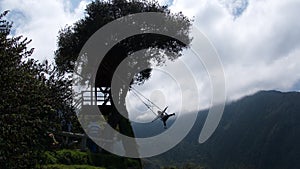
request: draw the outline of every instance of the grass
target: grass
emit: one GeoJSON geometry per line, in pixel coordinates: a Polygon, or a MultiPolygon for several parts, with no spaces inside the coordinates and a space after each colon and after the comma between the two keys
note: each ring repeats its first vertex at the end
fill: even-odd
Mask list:
{"type": "Polygon", "coordinates": [[[115,169],[128,168],[137,169],[141,168],[138,160],[134,159],[130,159],[122,157],[117,156],[112,154],[106,154],[86,152],[82,152],[78,150],[75,150],[64,149],[60,150],[54,151],[49,151],[45,152],[40,163],[43,167],[43,169],[115,169]]]}
{"type": "Polygon", "coordinates": [[[106,169],[102,167],[97,167],[86,165],[70,165],[56,164],[52,164],[50,165],[46,165],[42,166],[42,169],[106,169]]]}

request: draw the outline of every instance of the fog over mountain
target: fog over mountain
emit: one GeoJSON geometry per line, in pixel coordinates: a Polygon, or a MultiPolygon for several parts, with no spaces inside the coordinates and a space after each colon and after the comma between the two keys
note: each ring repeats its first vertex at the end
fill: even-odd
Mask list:
{"type": "MultiPolygon", "coordinates": [[[[245,97],[237,101],[231,103],[226,106],[222,119],[217,129],[211,138],[203,144],[198,144],[198,138],[208,111],[199,112],[197,120],[193,128],[184,140],[174,148],[165,153],[155,157],[144,159],[146,168],[150,168],[157,165],[167,166],[168,165],[175,165],[180,166],[189,163],[194,163],[208,168],[221,169],[225,168],[262,169],[280,169],[285,168],[292,169],[296,169],[300,168],[299,158],[300,160],[300,92],[290,92],[284,93],[276,91],[262,91],[253,95],[245,97]]],[[[147,124],[143,127],[140,126],[135,129],[137,136],[143,136],[148,137],[156,134],[163,130],[162,126],[150,127],[150,124],[147,124]]]]}

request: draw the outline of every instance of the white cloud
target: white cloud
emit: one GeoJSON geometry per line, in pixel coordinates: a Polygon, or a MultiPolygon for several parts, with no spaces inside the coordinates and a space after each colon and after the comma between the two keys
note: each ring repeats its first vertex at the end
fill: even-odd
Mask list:
{"type": "Polygon", "coordinates": [[[11,12],[9,17],[11,17],[14,23],[15,35],[22,35],[33,40],[30,46],[36,49],[33,55],[34,58],[40,60],[49,59],[53,62],[54,53],[56,46],[58,31],[63,28],[68,24],[70,25],[79,19],[84,15],[84,11],[87,1],[82,1],[77,5],[75,9],[71,9],[71,0],[67,0],[63,1],[59,0],[44,1],[34,0],[1,0],[0,2],[1,10],[10,10],[11,12]],[[21,15],[21,18],[17,17],[21,15]]]}
{"type": "Polygon", "coordinates": [[[300,80],[300,72],[299,74],[300,60],[300,24],[298,21],[300,2],[296,0],[282,1],[278,0],[270,1],[250,1],[247,8],[238,18],[234,19],[231,12],[226,9],[226,5],[220,5],[220,0],[204,1],[190,1],[177,1],[177,4],[185,3],[185,8],[178,7],[175,2],[173,9],[180,9],[184,11],[195,11],[195,23],[201,30],[212,42],[215,46],[219,54],[225,69],[228,95],[230,99],[235,99],[258,90],[270,89],[274,89],[286,91],[291,89],[295,83],[300,80]],[[189,6],[187,5],[196,3],[200,5],[189,6]]]}
{"type": "MultiPolygon", "coordinates": [[[[211,97],[211,88],[209,78],[201,62],[197,56],[190,51],[186,51],[186,55],[176,60],[175,62],[167,61],[166,66],[160,67],[156,67],[153,69],[151,78],[141,86],[136,86],[135,88],[151,101],[158,105],[162,109],[167,106],[169,106],[167,112],[179,114],[189,112],[193,112],[210,107],[211,97]]],[[[127,108],[130,113],[131,120],[141,122],[148,122],[154,119],[155,115],[138,99],[134,98],[133,92],[129,92],[127,99],[127,108]]],[[[154,107],[153,109],[156,113],[158,109],[154,107]]],[[[143,100],[147,103],[151,105],[147,100],[143,100]]]]}
{"type": "MultiPolygon", "coordinates": [[[[259,90],[264,90],[273,89],[285,91],[292,90],[300,90],[292,88],[300,81],[300,23],[298,20],[300,4],[300,0],[289,0],[285,1],[277,0],[254,0],[250,1],[244,0],[175,0],[173,1],[161,0],[162,3],[173,3],[170,8],[173,12],[177,12],[181,11],[190,18],[194,18],[194,24],[209,38],[216,48],[220,56],[224,69],[226,77],[226,87],[229,100],[236,99],[259,90]],[[235,11],[241,9],[238,14],[235,11]]],[[[65,1],[54,0],[48,1],[29,0],[25,1],[17,0],[0,0],[1,10],[9,9],[12,10],[12,16],[16,26],[16,34],[21,34],[34,40],[30,46],[37,48],[33,56],[39,59],[49,58],[53,59],[53,53],[56,48],[56,42],[59,29],[63,28],[67,24],[72,24],[85,14],[83,11],[88,1],[81,1],[76,5],[75,9],[70,9],[75,3],[71,4],[71,0],[65,1]]],[[[176,91],[176,85],[171,85],[164,76],[154,72],[151,80],[145,85],[143,90],[146,96],[151,97],[151,93],[158,90],[162,91],[166,102],[160,106],[170,105],[170,111],[176,111],[179,109],[178,104],[178,96],[174,95],[174,91],[176,91]],[[162,86],[167,83],[167,87],[162,86]],[[147,88],[152,90],[145,90],[147,88]]],[[[188,62],[190,53],[184,56],[190,68],[194,73],[200,95],[200,107],[203,108],[210,105],[211,96],[211,87],[209,78],[203,67],[197,62],[188,62]]],[[[185,72],[178,69],[174,69],[164,68],[171,74],[176,74],[177,80],[181,81],[186,88],[183,94],[182,98],[189,98],[192,93],[188,89],[189,81],[185,79],[185,72]]],[[[194,99],[190,98],[190,105],[186,105],[186,109],[194,105],[194,99]]],[[[136,111],[144,110],[140,104],[136,111]]],[[[150,118],[143,114],[139,119],[150,118]]],[[[176,62],[169,65],[178,66],[176,62]]],[[[156,101],[160,103],[164,101],[160,100],[156,101]]]]}
{"type": "MultiPolygon", "coordinates": [[[[286,1],[274,0],[265,1],[255,0],[249,2],[238,0],[202,0],[198,1],[194,0],[175,0],[170,9],[174,12],[182,11],[186,15],[195,19],[194,23],[212,42],[215,46],[219,54],[221,60],[224,67],[226,82],[227,93],[229,101],[237,99],[260,90],[277,90],[286,91],[295,90],[295,84],[299,83],[300,79],[300,22],[298,22],[300,3],[298,0],[290,0],[286,1]],[[238,16],[233,10],[240,7],[245,8],[238,16]],[[230,4],[232,2],[237,4],[230,4]]],[[[199,87],[199,93],[204,100],[201,100],[201,108],[209,106],[211,97],[211,91],[209,79],[202,69],[197,71],[198,78],[195,78],[199,87]]],[[[193,62],[189,62],[189,67],[195,72],[199,63],[193,62]]],[[[179,71],[173,70],[172,72],[184,78],[185,74],[179,71]]],[[[170,100],[174,100],[173,95],[168,95],[170,100]]],[[[187,61],[190,54],[183,56],[187,61]]],[[[171,102],[172,106],[176,106],[176,102],[171,102]]],[[[192,98],[188,101],[193,102],[192,98]]],[[[182,95],[188,95],[187,92],[182,95]]],[[[152,82],[156,83],[161,80],[152,82]]]]}
{"type": "Polygon", "coordinates": [[[293,86],[300,78],[300,66],[299,68],[300,62],[300,49],[298,49],[290,53],[287,56],[277,59],[270,63],[264,63],[259,61],[251,63],[253,65],[234,64],[226,69],[227,73],[228,85],[228,92],[232,99],[237,99],[245,94],[252,93],[258,90],[277,90],[286,91],[291,90],[293,86]]]}

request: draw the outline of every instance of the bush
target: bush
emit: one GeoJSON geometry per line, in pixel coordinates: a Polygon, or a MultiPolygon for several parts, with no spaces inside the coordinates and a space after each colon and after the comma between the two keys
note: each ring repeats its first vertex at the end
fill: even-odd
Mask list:
{"type": "Polygon", "coordinates": [[[70,150],[62,149],[64,150],[59,150],[54,152],[50,152],[48,151],[44,153],[43,160],[43,164],[65,164],[67,165],[76,164],[78,165],[89,164],[88,154],[86,152],[82,152],[78,150],[70,150]]]}
{"type": "Polygon", "coordinates": [[[107,168],[108,169],[119,169],[123,168],[140,169],[141,167],[138,159],[126,158],[118,156],[111,154],[107,154],[91,153],[90,151],[89,155],[89,159],[91,163],[91,165],[98,166],[102,166],[107,168]]]}
{"type": "Polygon", "coordinates": [[[57,164],[53,164],[51,165],[46,165],[41,168],[44,169],[106,169],[101,167],[97,167],[86,165],[67,165],[57,164]]]}
{"type": "Polygon", "coordinates": [[[59,161],[57,161],[61,164],[88,164],[88,156],[86,152],[82,152],[78,150],[59,150],[61,151],[56,151],[57,157],[59,161]]]}
{"type": "MultiPolygon", "coordinates": [[[[140,168],[139,161],[135,159],[131,159],[117,156],[116,155],[108,154],[103,154],[87,152],[82,152],[78,150],[74,150],[62,149],[64,150],[60,150],[52,152],[48,151],[44,153],[42,162],[41,164],[48,168],[53,167],[49,169],[51,169],[55,168],[56,169],[59,167],[57,166],[62,166],[67,167],[64,165],[74,165],[74,166],[71,167],[79,167],[75,165],[78,165],[90,165],[100,167],[104,167],[108,169],[119,169],[124,168],[125,165],[126,167],[127,168],[138,169],[140,168]],[[58,164],[63,164],[61,165],[56,165],[58,164]]],[[[80,169],[82,168],[77,168],[80,169]]]]}
{"type": "Polygon", "coordinates": [[[124,158],[115,155],[107,154],[89,153],[89,157],[91,164],[92,165],[97,166],[101,166],[106,167],[110,169],[117,169],[124,168],[124,158]]]}
{"type": "Polygon", "coordinates": [[[58,162],[57,158],[54,156],[53,152],[46,151],[43,155],[42,159],[44,160],[42,160],[43,162],[41,163],[46,164],[57,164],[58,162]]]}

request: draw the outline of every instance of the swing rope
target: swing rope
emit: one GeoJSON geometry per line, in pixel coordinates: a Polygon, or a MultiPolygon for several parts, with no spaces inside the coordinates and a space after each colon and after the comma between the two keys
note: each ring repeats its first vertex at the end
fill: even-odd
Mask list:
{"type": "Polygon", "coordinates": [[[160,110],[162,110],[159,106],[154,103],[149,99],[143,95],[143,94],[133,87],[132,86],[129,88],[134,90],[131,90],[137,93],[145,99],[154,106],[160,110]]]}
{"type": "Polygon", "coordinates": [[[141,100],[142,103],[149,109],[150,109],[151,112],[156,116],[157,116],[157,113],[155,113],[151,106],[146,103],[137,93],[133,91],[132,93],[140,100],[141,100]]]}
{"type": "MultiPolygon", "coordinates": [[[[162,111],[162,110],[159,106],[154,103],[149,99],[146,97],[140,92],[135,88],[133,86],[129,86],[129,89],[133,89],[128,91],[132,91],[133,94],[141,100],[143,104],[146,104],[144,105],[152,111],[150,112],[152,112],[156,115],[158,114],[154,112],[151,106],[148,105],[141,97],[142,97],[154,106],[161,111],[162,111]]],[[[125,83],[125,81],[117,74],[114,75],[123,83],[125,83]]],[[[103,65],[106,70],[109,70],[108,66],[104,64],[103,65]]]]}

